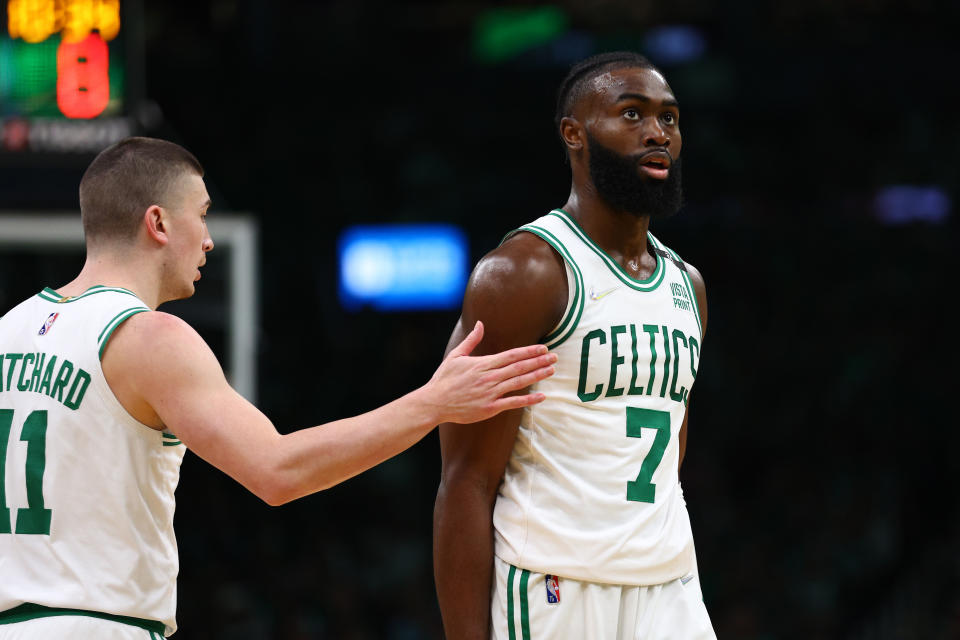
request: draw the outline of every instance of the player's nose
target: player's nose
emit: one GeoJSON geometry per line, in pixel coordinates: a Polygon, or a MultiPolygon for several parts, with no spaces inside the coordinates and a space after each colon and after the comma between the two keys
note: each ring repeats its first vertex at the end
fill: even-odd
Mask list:
{"type": "Polygon", "coordinates": [[[668,147],[670,143],[670,136],[660,122],[658,118],[646,118],[642,132],[643,137],[643,141],[646,146],[651,146],[668,147]]]}

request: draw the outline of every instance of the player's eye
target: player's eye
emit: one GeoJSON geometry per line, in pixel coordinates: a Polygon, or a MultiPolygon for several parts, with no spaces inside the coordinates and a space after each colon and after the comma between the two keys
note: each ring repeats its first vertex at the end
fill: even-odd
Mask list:
{"type": "Polygon", "coordinates": [[[631,120],[639,120],[640,116],[639,112],[636,109],[631,108],[624,110],[623,115],[626,119],[631,120]]]}
{"type": "Polygon", "coordinates": [[[674,125],[677,123],[677,119],[675,115],[671,112],[664,112],[661,116],[661,120],[668,125],[674,125]]]}

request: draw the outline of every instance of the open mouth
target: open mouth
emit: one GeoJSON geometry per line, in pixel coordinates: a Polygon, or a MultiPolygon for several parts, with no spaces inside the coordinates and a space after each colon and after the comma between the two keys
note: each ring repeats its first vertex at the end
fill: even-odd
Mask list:
{"type": "Polygon", "coordinates": [[[639,166],[642,173],[652,178],[659,179],[666,179],[669,173],[670,164],[671,164],[669,155],[664,152],[656,151],[647,154],[641,158],[639,166]]]}

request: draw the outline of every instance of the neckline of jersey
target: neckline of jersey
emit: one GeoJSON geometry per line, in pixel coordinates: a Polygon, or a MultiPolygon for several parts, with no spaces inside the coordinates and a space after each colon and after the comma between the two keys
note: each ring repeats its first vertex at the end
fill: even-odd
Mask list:
{"type": "Polygon", "coordinates": [[[106,292],[118,292],[133,296],[139,299],[135,293],[123,287],[109,287],[101,285],[95,285],[90,287],[80,295],[76,296],[63,296],[55,290],[47,286],[37,295],[45,300],[61,304],[73,302],[94,294],[106,292]]]}
{"type": "MultiPolygon", "coordinates": [[[[665,272],[664,260],[657,252],[653,253],[657,266],[648,278],[640,280],[632,276],[614,259],[595,243],[575,219],[567,212],[562,209],[558,208],[551,211],[551,214],[555,215],[565,222],[607,265],[613,273],[630,286],[646,291],[654,289],[658,286],[665,272]]],[[[647,240],[656,248],[661,247],[653,234],[647,231],[647,240]]]]}

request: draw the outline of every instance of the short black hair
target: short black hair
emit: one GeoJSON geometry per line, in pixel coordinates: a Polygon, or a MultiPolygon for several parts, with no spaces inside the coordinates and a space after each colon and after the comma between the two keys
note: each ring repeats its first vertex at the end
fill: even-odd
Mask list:
{"type": "Polygon", "coordinates": [[[660,72],[646,57],[638,53],[630,51],[617,51],[597,54],[587,58],[575,64],[561,83],[558,93],[555,116],[555,126],[559,129],[561,118],[571,115],[575,105],[586,93],[586,88],[591,80],[602,73],[613,70],[636,67],[653,69],[660,72]]]}

